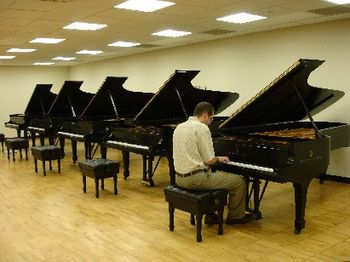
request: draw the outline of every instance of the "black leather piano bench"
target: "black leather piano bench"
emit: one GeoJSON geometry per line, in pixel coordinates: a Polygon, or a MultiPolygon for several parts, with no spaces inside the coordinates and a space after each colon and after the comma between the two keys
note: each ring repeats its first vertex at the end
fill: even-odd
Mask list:
{"type": "Polygon", "coordinates": [[[207,190],[199,191],[184,189],[174,185],[170,185],[164,189],[165,199],[168,203],[169,209],[169,230],[174,232],[174,213],[175,209],[177,209],[191,213],[191,217],[190,221],[192,225],[195,225],[195,220],[197,223],[197,243],[202,241],[201,231],[202,227],[202,219],[204,214],[212,213],[217,212],[218,216],[218,235],[223,235],[223,216],[224,208],[227,203],[227,198],[228,194],[226,190],[207,190]]]}
{"type": "Polygon", "coordinates": [[[57,160],[58,164],[58,173],[60,173],[61,169],[61,160],[64,156],[64,154],[60,148],[56,146],[52,145],[44,145],[42,146],[34,146],[31,148],[32,154],[34,158],[35,170],[36,173],[38,173],[37,162],[39,160],[41,160],[43,164],[43,173],[45,177],[46,175],[46,170],[45,161],[49,161],[49,166],[50,172],[52,169],[52,165],[51,161],[53,160],[57,160]]]}
{"type": "Polygon", "coordinates": [[[117,185],[117,175],[119,172],[120,163],[118,162],[106,159],[101,158],[99,159],[87,159],[80,161],[78,161],[78,165],[82,173],[83,181],[83,192],[86,193],[86,177],[93,178],[95,180],[96,198],[99,198],[99,180],[101,180],[101,189],[104,190],[104,179],[113,177],[114,187],[114,194],[118,194],[117,185]]]}
{"type": "Polygon", "coordinates": [[[21,138],[18,137],[14,138],[5,138],[5,144],[7,148],[8,159],[10,159],[10,150],[12,150],[13,161],[15,161],[15,150],[19,150],[20,154],[20,158],[22,159],[22,149],[26,150],[25,151],[26,160],[28,160],[27,149],[28,151],[29,144],[29,140],[25,138],[21,138]]]}
{"type": "Polygon", "coordinates": [[[1,134],[0,132],[0,140],[2,148],[2,151],[4,151],[4,144],[5,138],[4,134],[1,134]]]}

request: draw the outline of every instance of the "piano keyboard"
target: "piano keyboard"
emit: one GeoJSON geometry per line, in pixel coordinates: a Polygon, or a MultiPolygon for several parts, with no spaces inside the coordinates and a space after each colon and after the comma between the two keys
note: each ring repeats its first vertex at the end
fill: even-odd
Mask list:
{"type": "Polygon", "coordinates": [[[116,141],[110,140],[108,140],[107,143],[110,144],[118,145],[123,146],[134,148],[146,150],[149,150],[149,148],[150,147],[141,145],[135,144],[131,144],[123,142],[116,141]]]}
{"type": "Polygon", "coordinates": [[[44,128],[40,128],[31,126],[28,126],[28,129],[31,130],[41,131],[45,131],[45,129],[44,128]]]}
{"type": "Polygon", "coordinates": [[[75,134],[73,133],[63,132],[59,131],[58,134],[58,135],[62,135],[70,137],[79,138],[83,139],[84,137],[84,135],[75,134]]]}
{"type": "Polygon", "coordinates": [[[268,172],[273,173],[274,171],[274,169],[273,168],[261,166],[244,163],[231,161],[227,163],[226,164],[235,166],[244,168],[257,170],[260,171],[268,172]]]}
{"type": "Polygon", "coordinates": [[[17,128],[20,126],[17,124],[5,123],[5,127],[12,128],[17,128]]]}

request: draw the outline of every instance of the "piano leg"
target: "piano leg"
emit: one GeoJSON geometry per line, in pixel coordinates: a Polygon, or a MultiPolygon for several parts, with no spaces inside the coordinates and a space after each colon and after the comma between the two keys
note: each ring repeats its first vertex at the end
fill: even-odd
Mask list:
{"type": "Polygon", "coordinates": [[[64,154],[65,140],[65,138],[61,137],[59,139],[60,146],[62,153],[63,156],[64,154]]]}
{"type": "Polygon", "coordinates": [[[31,133],[32,146],[35,146],[36,145],[35,141],[36,142],[35,140],[35,136],[36,134],[33,130],[31,133]]]}
{"type": "Polygon", "coordinates": [[[142,180],[145,181],[147,181],[147,155],[142,155],[143,165],[143,176],[142,180]]]}
{"type": "Polygon", "coordinates": [[[91,159],[91,145],[90,141],[85,140],[84,143],[85,155],[85,159],[91,159]]]}
{"type": "Polygon", "coordinates": [[[104,143],[100,143],[100,150],[101,158],[106,159],[107,157],[107,145],[104,143]]]}
{"type": "Polygon", "coordinates": [[[153,175],[153,163],[154,157],[151,153],[149,156],[148,154],[148,179],[147,179],[149,183],[149,186],[153,187],[154,186],[153,175]]]}
{"type": "Polygon", "coordinates": [[[21,137],[21,129],[19,128],[15,130],[17,130],[17,137],[21,137]]]}
{"type": "Polygon", "coordinates": [[[305,214],[306,202],[307,196],[307,192],[310,181],[309,181],[304,184],[298,183],[293,183],[294,188],[295,192],[295,233],[298,235],[305,226],[305,218],[304,220],[305,214]]]}
{"type": "Polygon", "coordinates": [[[129,172],[129,165],[130,153],[126,151],[122,151],[123,158],[124,174],[124,179],[126,180],[129,176],[130,175],[129,172]]]}
{"type": "Polygon", "coordinates": [[[77,142],[76,140],[72,140],[71,142],[72,150],[72,157],[73,163],[76,163],[77,159],[78,159],[77,154],[77,142]]]}
{"type": "Polygon", "coordinates": [[[42,147],[45,143],[44,140],[44,138],[45,138],[43,134],[40,134],[40,143],[42,147]]]}

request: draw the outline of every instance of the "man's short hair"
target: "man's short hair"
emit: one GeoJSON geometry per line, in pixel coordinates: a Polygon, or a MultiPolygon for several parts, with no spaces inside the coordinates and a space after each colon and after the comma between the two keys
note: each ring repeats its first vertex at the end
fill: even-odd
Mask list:
{"type": "Polygon", "coordinates": [[[207,114],[210,115],[210,116],[214,114],[214,108],[210,103],[206,102],[201,102],[197,104],[194,110],[194,116],[200,116],[205,113],[209,113],[207,114]]]}

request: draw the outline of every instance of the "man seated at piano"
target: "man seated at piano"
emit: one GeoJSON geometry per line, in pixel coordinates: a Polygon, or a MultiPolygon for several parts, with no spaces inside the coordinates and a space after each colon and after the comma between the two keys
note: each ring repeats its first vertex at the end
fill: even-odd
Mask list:
{"type": "MultiPolygon", "coordinates": [[[[178,125],[175,130],[173,136],[173,155],[176,174],[176,185],[187,189],[196,190],[225,189],[229,192],[228,209],[228,213],[226,223],[230,225],[247,223],[253,216],[245,213],[246,189],[245,180],[240,176],[220,171],[213,172],[210,167],[218,163],[228,163],[230,159],[226,156],[215,156],[211,134],[209,126],[213,119],[214,113],[214,108],[210,103],[204,102],[200,102],[195,107],[193,116],[188,118],[188,120],[178,125]]],[[[208,214],[205,218],[205,224],[218,224],[218,214],[208,214]]]]}

